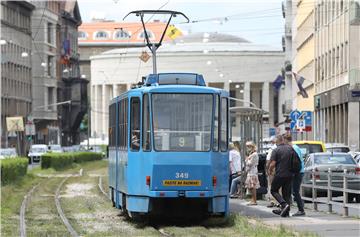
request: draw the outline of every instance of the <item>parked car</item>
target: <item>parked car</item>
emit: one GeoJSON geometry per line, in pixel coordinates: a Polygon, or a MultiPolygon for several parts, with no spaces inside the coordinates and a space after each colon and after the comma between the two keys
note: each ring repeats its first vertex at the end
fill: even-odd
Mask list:
{"type": "Polygon", "coordinates": [[[17,156],[16,148],[1,148],[0,151],[0,159],[15,157],[17,156]]]}
{"type": "MultiPolygon", "coordinates": [[[[348,189],[360,190],[360,168],[351,155],[347,153],[336,153],[338,152],[330,153],[328,152],[324,153],[314,153],[310,154],[304,166],[304,170],[305,172],[303,182],[305,184],[312,184],[312,170],[315,170],[314,176],[317,186],[328,186],[328,176],[327,174],[329,167],[333,173],[344,173],[345,168],[348,174],[354,174],[354,178],[348,178],[348,189]]],[[[343,188],[343,177],[339,176],[333,176],[331,186],[341,188],[343,188]]],[[[360,202],[360,194],[352,194],[348,193],[349,201],[351,201],[356,197],[357,202],[360,202]]],[[[319,189],[317,192],[317,196],[327,196],[327,189],[319,189]]],[[[304,192],[305,196],[312,197],[312,192],[311,188],[304,188],[304,192]]],[[[342,196],[342,192],[333,191],[332,194],[334,196],[342,196]]]]}
{"type": "Polygon", "coordinates": [[[355,152],[353,158],[354,156],[355,161],[359,164],[357,165],[360,165],[360,152],[355,152]]]}
{"type": "Polygon", "coordinates": [[[326,143],[325,145],[327,153],[328,152],[342,152],[346,153],[350,152],[350,148],[347,146],[343,144],[339,143],[326,143]]]}
{"type": "Polygon", "coordinates": [[[44,144],[34,144],[36,145],[32,145],[28,154],[30,164],[34,162],[40,162],[41,158],[41,156],[47,152],[48,152],[48,146],[44,144]]]}
{"type": "Polygon", "coordinates": [[[300,148],[304,159],[306,159],[309,154],[320,152],[326,152],[326,148],[324,143],[321,141],[294,141],[293,144],[295,144],[300,148]]]}
{"type": "Polygon", "coordinates": [[[49,151],[55,153],[62,153],[63,151],[62,147],[60,146],[62,145],[53,144],[51,145],[49,145],[48,148],[49,151]]]}

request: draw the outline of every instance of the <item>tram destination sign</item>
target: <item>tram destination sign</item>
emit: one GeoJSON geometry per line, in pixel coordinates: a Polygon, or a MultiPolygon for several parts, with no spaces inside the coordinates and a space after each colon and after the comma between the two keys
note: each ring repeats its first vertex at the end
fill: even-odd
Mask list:
{"type": "Polygon", "coordinates": [[[201,186],[201,180],[163,180],[163,186],[201,186]]]}

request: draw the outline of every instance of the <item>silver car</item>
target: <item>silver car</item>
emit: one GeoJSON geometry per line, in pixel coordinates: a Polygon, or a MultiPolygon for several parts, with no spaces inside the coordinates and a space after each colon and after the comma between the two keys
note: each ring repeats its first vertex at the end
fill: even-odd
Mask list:
{"type": "MultiPolygon", "coordinates": [[[[353,178],[348,178],[348,189],[360,190],[360,168],[351,155],[347,153],[313,153],[309,155],[305,163],[304,168],[305,172],[303,182],[305,184],[312,184],[312,170],[315,170],[314,176],[316,185],[321,186],[327,187],[328,183],[328,176],[327,174],[329,167],[333,173],[339,173],[343,174],[346,168],[348,174],[354,174],[353,178]]],[[[331,186],[334,187],[343,188],[343,177],[339,176],[332,176],[332,181],[331,186]]],[[[360,202],[360,195],[358,195],[348,193],[349,201],[352,201],[355,197],[357,202],[360,202]]],[[[317,196],[327,196],[327,189],[317,189],[317,196]]],[[[304,188],[304,195],[311,198],[312,192],[311,188],[304,188]]],[[[332,194],[334,196],[342,196],[342,192],[333,191],[332,194]]]]}

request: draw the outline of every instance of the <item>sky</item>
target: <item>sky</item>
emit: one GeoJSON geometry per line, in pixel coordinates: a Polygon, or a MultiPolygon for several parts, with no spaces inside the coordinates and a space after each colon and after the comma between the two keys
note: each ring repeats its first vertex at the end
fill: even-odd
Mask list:
{"type": "MultiPolygon", "coordinates": [[[[216,0],[100,0],[78,0],[81,15],[83,22],[90,22],[93,17],[106,19],[121,22],[127,13],[134,10],[168,10],[181,11],[190,19],[190,23],[186,24],[182,19],[176,19],[172,22],[177,27],[186,33],[189,32],[216,32],[236,35],[258,44],[264,44],[281,49],[281,40],[284,30],[284,20],[282,16],[281,4],[282,0],[226,0],[222,1],[216,0]]],[[[129,22],[134,21],[140,21],[140,19],[135,17],[131,17],[124,20],[129,22]]],[[[159,20],[165,19],[161,16],[159,20]]]]}

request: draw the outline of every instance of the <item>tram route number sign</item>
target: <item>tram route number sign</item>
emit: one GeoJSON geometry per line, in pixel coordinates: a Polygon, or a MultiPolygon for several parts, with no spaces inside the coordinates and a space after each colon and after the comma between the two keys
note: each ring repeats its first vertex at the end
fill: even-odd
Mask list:
{"type": "Polygon", "coordinates": [[[163,186],[201,186],[201,180],[163,180],[163,186]]]}

